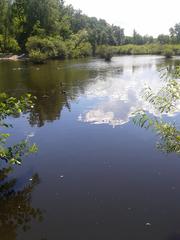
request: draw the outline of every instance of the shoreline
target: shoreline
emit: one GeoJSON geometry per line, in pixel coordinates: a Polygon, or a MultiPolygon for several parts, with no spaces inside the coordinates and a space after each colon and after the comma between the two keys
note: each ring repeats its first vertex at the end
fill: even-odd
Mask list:
{"type": "Polygon", "coordinates": [[[0,57],[0,60],[8,60],[13,61],[26,60],[27,58],[25,54],[18,55],[12,54],[7,54],[6,56],[2,57],[0,57]]]}

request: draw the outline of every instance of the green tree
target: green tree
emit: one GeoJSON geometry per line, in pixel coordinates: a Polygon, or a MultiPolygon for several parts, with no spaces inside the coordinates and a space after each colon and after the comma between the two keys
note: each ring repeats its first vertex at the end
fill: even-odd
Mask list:
{"type": "Polygon", "coordinates": [[[139,45],[143,44],[143,37],[139,34],[135,31],[137,30],[134,30],[133,33],[133,43],[139,45]]]}
{"type": "Polygon", "coordinates": [[[92,47],[90,43],[88,41],[88,34],[86,30],[84,29],[82,30],[81,30],[77,33],[76,34],[72,34],[70,39],[66,42],[66,44],[68,51],[68,57],[73,58],[71,57],[75,58],[89,56],[92,54],[92,47]]]}
{"type": "Polygon", "coordinates": [[[180,43],[180,23],[178,23],[172,28],[170,28],[169,32],[170,30],[170,33],[171,39],[173,43],[175,42],[176,43],[180,43]]]}
{"type": "Polygon", "coordinates": [[[25,11],[27,0],[14,0],[12,4],[12,18],[14,34],[18,43],[22,50],[24,50],[25,43],[26,37],[26,18],[25,11]]]}
{"type": "Polygon", "coordinates": [[[18,45],[15,39],[14,38],[14,28],[13,23],[12,10],[11,5],[12,7],[12,1],[10,0],[3,0],[1,1],[0,2],[0,7],[1,11],[0,18],[0,50],[3,52],[14,51],[18,51],[18,45]]]}
{"type": "Polygon", "coordinates": [[[166,44],[170,43],[170,39],[169,35],[159,34],[161,35],[158,35],[157,39],[160,44],[166,44]]]}
{"type": "Polygon", "coordinates": [[[115,38],[115,42],[116,44],[114,45],[122,45],[123,44],[125,39],[124,38],[124,29],[123,29],[118,26],[112,26],[112,28],[113,34],[115,38]]]}

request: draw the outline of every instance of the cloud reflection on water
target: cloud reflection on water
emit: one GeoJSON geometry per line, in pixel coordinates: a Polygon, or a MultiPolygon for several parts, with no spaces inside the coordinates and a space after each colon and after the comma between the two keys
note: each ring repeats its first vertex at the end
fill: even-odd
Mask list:
{"type": "MultiPolygon", "coordinates": [[[[119,62],[121,69],[123,65],[123,71],[118,71],[118,57],[115,62],[115,66],[111,63],[112,68],[108,68],[107,72],[97,77],[96,81],[89,85],[85,92],[86,101],[87,100],[95,102],[92,107],[88,110],[81,114],[78,119],[84,122],[94,124],[106,124],[110,125],[114,127],[120,125],[122,125],[128,122],[132,116],[132,113],[139,109],[143,109],[150,113],[154,115],[158,114],[152,107],[152,106],[142,99],[142,91],[146,86],[150,86],[153,91],[157,92],[163,86],[164,82],[160,77],[157,67],[156,62],[148,63],[146,57],[144,64],[141,59],[138,63],[137,58],[135,63],[131,62],[129,66],[126,61],[122,63],[119,62]]],[[[177,107],[176,113],[180,111],[180,103],[177,107]]],[[[149,62],[151,62],[151,58],[149,58],[149,62]]]]}

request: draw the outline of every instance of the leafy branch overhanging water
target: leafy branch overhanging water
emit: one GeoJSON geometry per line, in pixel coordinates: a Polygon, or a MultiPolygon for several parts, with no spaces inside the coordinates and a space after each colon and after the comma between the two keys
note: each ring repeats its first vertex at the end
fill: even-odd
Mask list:
{"type": "Polygon", "coordinates": [[[149,87],[145,88],[143,91],[143,98],[152,105],[155,110],[159,113],[158,116],[151,116],[142,109],[137,111],[134,113],[133,122],[142,128],[151,129],[157,133],[159,140],[157,143],[157,148],[164,152],[169,153],[173,153],[180,154],[180,131],[179,126],[175,123],[166,122],[163,118],[163,114],[169,113],[174,114],[177,110],[177,105],[180,99],[180,84],[179,80],[180,74],[180,67],[176,67],[176,68],[170,77],[167,73],[165,79],[167,84],[163,87],[156,93],[149,87]]]}
{"type": "Polygon", "coordinates": [[[8,139],[10,136],[10,134],[5,132],[5,128],[6,129],[14,127],[12,125],[7,123],[6,121],[7,117],[12,116],[17,116],[23,112],[28,112],[29,108],[33,108],[33,104],[31,95],[27,94],[19,99],[13,97],[9,97],[5,94],[4,93],[0,93],[0,129],[1,127],[0,136],[0,159],[12,164],[20,164],[22,160],[23,157],[28,155],[29,154],[37,151],[37,146],[34,144],[31,145],[28,141],[28,139],[23,140],[20,142],[12,146],[8,146],[8,139]]]}

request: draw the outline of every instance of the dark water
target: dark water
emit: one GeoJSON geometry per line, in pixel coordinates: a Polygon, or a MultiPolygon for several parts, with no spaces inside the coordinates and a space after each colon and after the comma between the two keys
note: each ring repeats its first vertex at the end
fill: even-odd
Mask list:
{"type": "MultiPolygon", "coordinates": [[[[29,115],[10,119],[13,125],[11,141],[15,142],[29,136],[32,142],[37,143],[39,150],[37,154],[29,157],[20,167],[16,167],[14,171],[8,170],[8,176],[3,180],[5,184],[3,191],[11,187],[13,194],[0,195],[0,240],[95,240],[105,239],[120,240],[180,240],[180,158],[174,154],[164,154],[157,150],[155,144],[157,139],[154,133],[134,126],[131,120],[131,114],[138,108],[143,108],[153,114],[153,109],[139,96],[146,83],[156,90],[164,83],[160,80],[159,71],[163,66],[172,66],[179,63],[178,58],[166,62],[163,57],[149,56],[116,57],[109,63],[96,59],[69,61],[54,61],[44,65],[36,66],[21,62],[0,62],[0,90],[14,96],[20,96],[28,91],[38,98],[34,107],[29,115]]],[[[172,121],[179,122],[180,116],[177,109],[175,116],[166,116],[172,121]]]]}

